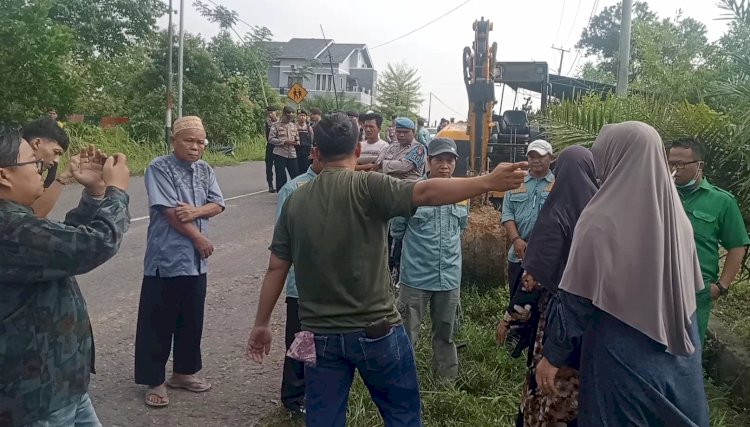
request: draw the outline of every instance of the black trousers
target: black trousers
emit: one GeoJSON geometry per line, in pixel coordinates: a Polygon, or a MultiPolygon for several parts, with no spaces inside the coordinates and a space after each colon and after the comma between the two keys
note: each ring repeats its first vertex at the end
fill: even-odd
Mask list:
{"type": "Polygon", "coordinates": [[[311,164],[310,156],[311,148],[310,146],[296,146],[298,169],[298,175],[305,173],[311,164]]]}
{"type": "Polygon", "coordinates": [[[276,190],[280,191],[287,181],[287,171],[289,175],[289,179],[294,179],[299,175],[298,170],[297,159],[289,158],[274,154],[273,158],[276,177],[276,190]]]}
{"type": "MultiPolygon", "coordinates": [[[[283,371],[281,389],[281,400],[283,405],[289,409],[295,409],[304,406],[305,387],[304,372],[304,363],[288,357],[284,358],[283,371]]],[[[295,334],[301,330],[301,324],[299,318],[299,310],[298,299],[286,297],[287,310],[287,314],[285,330],[285,344],[288,351],[295,338],[295,334]]]]}
{"type": "Polygon", "coordinates": [[[156,386],[165,383],[165,366],[173,348],[173,373],[191,375],[202,369],[201,352],[201,343],[207,282],[207,275],[203,274],[198,276],[182,276],[170,278],[164,278],[156,276],[144,276],[141,291],[135,345],[135,383],[143,385],[156,386]]]}
{"type": "Polygon", "coordinates": [[[511,300],[517,291],[521,288],[522,278],[524,270],[521,263],[508,262],[508,269],[509,291],[509,296],[511,300]]]}
{"type": "Polygon", "coordinates": [[[265,168],[267,184],[271,187],[273,187],[273,169],[274,165],[273,156],[274,158],[273,151],[274,147],[271,143],[267,143],[265,153],[265,168]]]}

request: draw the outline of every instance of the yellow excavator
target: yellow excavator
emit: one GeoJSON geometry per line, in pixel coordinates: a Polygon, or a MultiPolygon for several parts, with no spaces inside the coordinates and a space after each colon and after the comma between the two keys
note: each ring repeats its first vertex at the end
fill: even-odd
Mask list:
{"type": "MultiPolygon", "coordinates": [[[[451,138],[456,142],[459,156],[454,176],[475,176],[490,172],[499,163],[525,160],[527,144],[534,138],[525,110],[507,110],[501,115],[494,115],[495,97],[495,83],[502,81],[503,65],[496,62],[497,43],[489,44],[489,33],[494,28],[490,21],[482,18],[473,23],[475,39],[471,47],[465,47],[463,51],[463,75],[469,102],[468,121],[450,124],[437,133],[437,137],[451,138]]],[[[468,226],[463,238],[463,269],[465,278],[473,282],[491,284],[504,283],[506,279],[507,244],[505,231],[500,222],[500,209],[503,193],[491,193],[483,197],[472,200],[468,226]]],[[[519,70],[524,73],[530,64],[533,69],[539,69],[536,63],[502,63],[508,65],[515,73],[519,70]]],[[[543,66],[537,74],[546,74],[547,66],[543,66]]],[[[543,93],[543,105],[546,100],[546,89],[543,93]]]]}

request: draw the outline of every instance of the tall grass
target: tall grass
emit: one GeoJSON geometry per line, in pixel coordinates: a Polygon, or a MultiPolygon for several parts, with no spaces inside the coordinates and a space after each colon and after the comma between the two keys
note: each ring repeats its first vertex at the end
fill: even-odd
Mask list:
{"type": "MultiPolygon", "coordinates": [[[[67,155],[76,154],[81,148],[94,144],[108,154],[122,153],[127,156],[130,169],[133,175],[140,175],[144,173],[147,166],[154,158],[171,152],[171,147],[167,146],[166,141],[149,141],[132,139],[126,131],[119,127],[107,129],[86,125],[72,125],[65,128],[71,139],[71,144],[67,155]]],[[[213,166],[235,165],[245,161],[263,160],[266,142],[262,135],[258,135],[236,144],[234,155],[225,155],[212,150],[214,142],[210,142],[202,158],[213,166]]],[[[66,159],[62,160],[63,167],[66,159]]]]}
{"type": "MultiPolygon", "coordinates": [[[[424,324],[416,350],[418,372],[420,379],[423,416],[424,425],[428,427],[470,426],[475,427],[515,426],[515,419],[522,390],[525,371],[525,357],[513,360],[505,350],[495,346],[494,333],[500,310],[506,304],[507,296],[497,289],[482,290],[466,285],[462,290],[462,300],[463,316],[457,341],[469,344],[459,351],[460,375],[455,385],[449,385],[435,378],[431,372],[431,349],[429,334],[429,324],[424,324]]],[[[711,427],[750,427],[750,412],[742,412],[731,407],[732,401],[726,389],[716,386],[707,379],[706,384],[711,412],[711,427]]],[[[355,427],[383,426],[383,422],[361,379],[357,375],[349,398],[348,419],[347,425],[355,427]]],[[[292,420],[282,409],[277,409],[268,415],[260,424],[267,427],[304,426],[301,422],[292,420]]]]}

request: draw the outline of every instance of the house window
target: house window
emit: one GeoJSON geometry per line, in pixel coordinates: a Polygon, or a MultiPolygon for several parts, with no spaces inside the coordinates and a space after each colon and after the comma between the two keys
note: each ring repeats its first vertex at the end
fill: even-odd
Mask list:
{"type": "Polygon", "coordinates": [[[333,76],[329,75],[319,74],[316,77],[316,83],[315,90],[324,91],[331,91],[333,88],[333,82],[334,84],[333,76]]]}

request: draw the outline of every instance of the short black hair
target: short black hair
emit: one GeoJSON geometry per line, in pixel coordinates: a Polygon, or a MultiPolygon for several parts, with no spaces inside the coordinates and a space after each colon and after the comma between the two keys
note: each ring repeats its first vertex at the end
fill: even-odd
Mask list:
{"type": "Polygon", "coordinates": [[[318,115],[322,115],[322,111],[318,108],[316,107],[312,107],[310,111],[311,115],[318,114],[318,115]]]}
{"type": "Polygon", "coordinates": [[[356,128],[346,114],[335,113],[323,118],[316,127],[314,135],[315,140],[315,144],[323,158],[327,160],[337,160],[352,154],[355,150],[358,143],[358,134],[356,128]]]}
{"type": "Polygon", "coordinates": [[[394,114],[394,115],[391,116],[391,120],[395,120],[398,116],[394,114]]]}
{"type": "Polygon", "coordinates": [[[418,118],[417,121],[418,126],[424,126],[425,124],[425,119],[421,118],[418,118]]]}
{"type": "Polygon", "coordinates": [[[696,138],[681,138],[672,142],[671,148],[679,148],[688,149],[692,150],[694,160],[699,161],[705,161],[706,152],[704,144],[696,138]]]}
{"type": "Polygon", "coordinates": [[[0,125],[0,167],[5,167],[17,164],[21,141],[21,134],[18,128],[4,125],[0,125]]]}
{"type": "Polygon", "coordinates": [[[294,109],[288,106],[285,106],[282,111],[283,114],[294,114],[294,109]]]}
{"type": "Polygon", "coordinates": [[[375,120],[378,128],[381,128],[384,120],[382,116],[380,114],[374,113],[370,113],[365,115],[364,120],[365,121],[375,120]]]}
{"type": "Polygon", "coordinates": [[[59,144],[62,149],[67,151],[70,144],[69,138],[65,130],[59,126],[57,122],[48,117],[43,117],[26,124],[21,131],[23,139],[29,142],[36,138],[40,138],[53,141],[59,144]]]}

